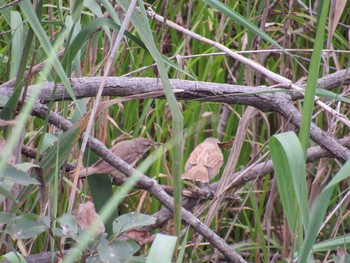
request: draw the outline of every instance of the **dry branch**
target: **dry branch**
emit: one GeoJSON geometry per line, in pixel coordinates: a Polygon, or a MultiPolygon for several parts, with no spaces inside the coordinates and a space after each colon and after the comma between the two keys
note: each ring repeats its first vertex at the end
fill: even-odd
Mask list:
{"type": "MultiPolygon", "coordinates": [[[[301,114],[292,103],[293,99],[300,98],[300,93],[286,90],[278,90],[262,86],[254,87],[241,86],[215,83],[180,80],[175,79],[170,81],[172,88],[183,91],[176,94],[177,100],[193,100],[223,102],[231,104],[239,104],[252,106],[264,112],[275,112],[279,113],[292,123],[299,130],[301,122],[301,114]]],[[[103,92],[103,96],[127,96],[152,92],[157,91],[161,91],[162,87],[156,78],[127,78],[109,77],[106,81],[106,85],[103,92]]],[[[311,139],[318,144],[329,151],[340,160],[345,161],[350,158],[350,151],[341,145],[327,133],[312,123],[310,134],[311,139]]],[[[71,83],[74,92],[77,98],[91,97],[95,96],[102,77],[95,77],[93,78],[87,78],[71,79],[71,83]]],[[[327,88],[327,85],[334,87],[350,83],[350,72],[347,70],[342,70],[321,79],[318,83],[322,88],[327,88]]],[[[53,82],[43,83],[43,88],[38,99],[43,103],[47,103],[50,99],[55,85],[53,82]]],[[[58,88],[53,100],[69,100],[70,97],[62,84],[58,84],[58,88]]],[[[13,88],[4,88],[0,90],[0,95],[9,96],[12,94],[13,88]]],[[[31,85],[28,89],[29,97],[33,87],[31,85]]]]}

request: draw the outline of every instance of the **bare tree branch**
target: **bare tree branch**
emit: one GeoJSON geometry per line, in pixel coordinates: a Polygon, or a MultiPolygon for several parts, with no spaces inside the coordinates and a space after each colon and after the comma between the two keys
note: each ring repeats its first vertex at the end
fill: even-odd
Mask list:
{"type": "MultiPolygon", "coordinates": [[[[233,104],[240,104],[253,106],[264,112],[270,111],[279,113],[283,116],[299,129],[301,122],[301,114],[292,103],[293,98],[299,97],[298,92],[291,92],[284,90],[278,90],[261,86],[262,87],[250,87],[224,84],[181,80],[171,80],[172,88],[184,91],[176,94],[177,99],[209,101],[223,102],[233,104]]],[[[102,95],[111,96],[127,96],[163,90],[161,86],[155,78],[123,78],[109,77],[106,82],[106,86],[102,95]]],[[[312,123],[310,134],[312,140],[335,155],[336,157],[344,162],[350,157],[350,151],[341,145],[327,133],[312,123]]],[[[95,96],[101,79],[99,76],[94,78],[86,78],[72,79],[71,82],[74,92],[77,98],[90,97],[95,96]]],[[[320,86],[325,87],[327,85],[334,87],[344,84],[350,83],[350,71],[343,70],[323,78],[318,82],[320,86]],[[334,82],[329,81],[334,78],[334,82]]],[[[53,94],[54,83],[44,83],[39,99],[43,103],[48,102],[53,94]]],[[[58,89],[54,97],[57,100],[66,100],[70,99],[69,95],[64,88],[62,84],[58,84],[58,89]]],[[[14,89],[4,88],[0,90],[0,95],[9,97],[14,89]]],[[[29,87],[28,94],[30,97],[32,87],[29,87]]]]}

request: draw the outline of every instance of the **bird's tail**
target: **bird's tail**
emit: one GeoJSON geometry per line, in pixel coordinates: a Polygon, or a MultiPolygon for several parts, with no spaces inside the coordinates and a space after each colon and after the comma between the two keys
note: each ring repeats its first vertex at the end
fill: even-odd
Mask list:
{"type": "Polygon", "coordinates": [[[209,179],[208,168],[205,168],[207,167],[197,165],[191,168],[182,175],[182,179],[188,179],[202,182],[204,183],[209,182],[209,179]]]}

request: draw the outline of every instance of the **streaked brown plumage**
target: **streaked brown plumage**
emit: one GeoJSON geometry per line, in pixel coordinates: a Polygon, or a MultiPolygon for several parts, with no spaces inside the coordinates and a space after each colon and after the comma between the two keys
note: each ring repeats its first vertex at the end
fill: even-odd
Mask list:
{"type": "MultiPolygon", "coordinates": [[[[122,141],[113,146],[110,150],[116,155],[132,166],[134,166],[143,156],[150,149],[158,144],[146,138],[139,138],[135,139],[122,141]]],[[[122,173],[112,166],[100,158],[99,160],[90,167],[82,169],[79,174],[79,177],[84,177],[88,176],[92,174],[110,174],[114,176],[119,176],[123,175],[122,173]]]]}
{"type": "Polygon", "coordinates": [[[185,172],[182,176],[183,179],[189,179],[206,183],[213,178],[218,174],[223,163],[223,155],[218,145],[218,139],[211,137],[205,140],[194,149],[190,155],[185,165],[185,172]]]}

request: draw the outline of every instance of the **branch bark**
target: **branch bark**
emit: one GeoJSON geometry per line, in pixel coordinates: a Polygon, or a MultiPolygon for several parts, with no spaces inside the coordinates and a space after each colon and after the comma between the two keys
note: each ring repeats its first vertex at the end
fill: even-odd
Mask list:
{"type": "MultiPolygon", "coordinates": [[[[213,83],[182,80],[171,80],[171,84],[174,89],[183,91],[175,94],[178,100],[187,100],[194,99],[204,101],[208,101],[223,102],[233,104],[240,104],[252,106],[264,112],[270,111],[279,113],[292,123],[299,129],[301,122],[301,114],[292,103],[292,100],[301,97],[298,92],[292,92],[287,90],[283,91],[261,86],[257,87],[252,87],[213,83]]],[[[156,78],[125,78],[109,77],[106,82],[106,86],[102,95],[109,96],[127,96],[163,90],[156,78]]],[[[327,133],[312,123],[310,134],[312,140],[335,155],[339,159],[344,162],[350,158],[350,151],[341,145],[327,133]]],[[[96,95],[97,89],[102,77],[96,77],[92,78],[86,78],[72,79],[71,82],[74,92],[77,98],[92,97],[96,95]]],[[[343,70],[325,77],[319,80],[318,84],[324,88],[337,86],[350,83],[350,71],[343,70]]],[[[50,99],[55,85],[53,82],[43,83],[43,88],[38,99],[43,103],[47,103],[50,99]]],[[[67,100],[71,99],[62,84],[58,84],[58,88],[53,100],[67,100]]],[[[9,97],[12,94],[13,88],[4,88],[0,90],[0,95],[9,97]]],[[[28,96],[30,96],[32,87],[28,88],[28,96]]]]}

